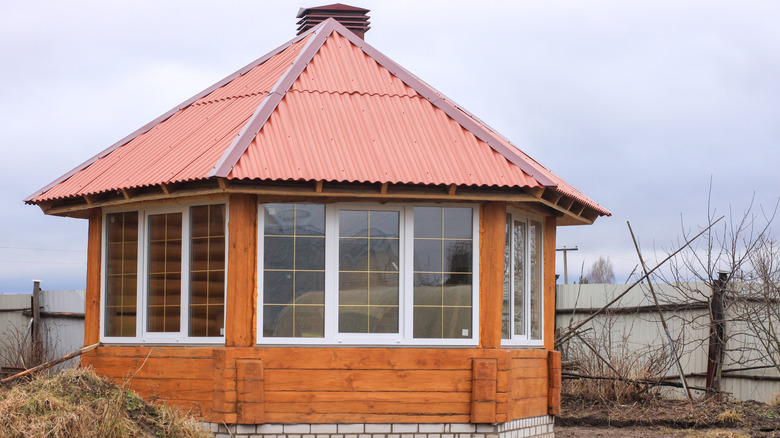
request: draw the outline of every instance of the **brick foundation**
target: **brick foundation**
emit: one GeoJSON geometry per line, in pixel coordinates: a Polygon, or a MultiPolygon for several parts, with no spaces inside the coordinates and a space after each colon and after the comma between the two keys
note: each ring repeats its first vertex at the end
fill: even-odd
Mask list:
{"type": "Polygon", "coordinates": [[[553,426],[554,416],[540,416],[496,424],[437,423],[433,424],[398,423],[392,424],[271,424],[249,425],[227,425],[212,423],[204,423],[217,438],[518,438],[537,437],[554,438],[553,426]]]}

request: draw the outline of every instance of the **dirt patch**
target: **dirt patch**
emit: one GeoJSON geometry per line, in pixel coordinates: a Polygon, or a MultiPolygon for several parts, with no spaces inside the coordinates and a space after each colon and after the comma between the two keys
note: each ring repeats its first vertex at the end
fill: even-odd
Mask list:
{"type": "Polygon", "coordinates": [[[653,399],[626,405],[598,402],[592,402],[569,398],[563,400],[562,413],[556,420],[556,436],[565,437],[581,436],[588,437],[744,437],[780,437],[780,406],[772,406],[755,402],[729,402],[703,401],[691,403],[673,400],[653,399]]]}

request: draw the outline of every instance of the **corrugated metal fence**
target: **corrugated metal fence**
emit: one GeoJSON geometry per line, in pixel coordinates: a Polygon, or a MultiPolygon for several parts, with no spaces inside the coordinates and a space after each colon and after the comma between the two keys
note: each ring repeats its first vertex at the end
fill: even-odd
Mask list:
{"type": "MultiPolygon", "coordinates": [[[[712,294],[705,283],[684,283],[677,287],[667,284],[654,284],[671,336],[681,349],[681,364],[690,386],[704,387],[708,361],[709,307],[705,299],[712,294]],[[696,296],[697,302],[690,302],[690,296],[696,296]]],[[[582,328],[592,328],[588,335],[620,345],[628,354],[659,350],[668,342],[647,285],[633,289],[624,297],[610,308],[610,312],[598,315],[582,328]]],[[[727,343],[723,371],[753,367],[746,371],[723,373],[721,389],[737,400],[754,400],[768,403],[780,394],[780,373],[774,368],[761,368],[772,364],[765,357],[755,336],[736,323],[730,322],[727,310],[726,319],[727,343]]],[[[589,316],[627,289],[627,285],[599,284],[557,285],[556,304],[556,327],[566,327],[589,316]]],[[[671,366],[666,373],[669,378],[679,380],[677,370],[671,366]]],[[[682,391],[672,391],[672,396],[683,396],[682,391]]],[[[693,391],[694,397],[702,392],[693,391]]]]}
{"type": "MultiPolygon", "coordinates": [[[[85,290],[41,290],[39,307],[42,326],[42,338],[48,347],[47,356],[56,358],[75,351],[83,346],[84,330],[85,290]]],[[[6,348],[8,343],[14,344],[18,341],[30,342],[31,338],[32,302],[32,293],[30,294],[0,294],[0,341],[3,341],[0,348],[6,348]]],[[[74,359],[64,366],[70,366],[78,363],[78,359],[74,359]]]]}

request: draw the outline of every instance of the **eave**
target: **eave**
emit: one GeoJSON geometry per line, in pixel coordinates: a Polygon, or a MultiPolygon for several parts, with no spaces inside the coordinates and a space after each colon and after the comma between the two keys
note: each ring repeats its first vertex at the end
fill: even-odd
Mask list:
{"type": "Polygon", "coordinates": [[[327,203],[343,201],[404,202],[474,202],[501,201],[528,208],[540,209],[542,213],[558,217],[558,225],[580,225],[591,224],[600,216],[599,212],[550,188],[523,188],[475,187],[451,185],[427,185],[376,183],[354,183],[319,181],[260,181],[230,180],[223,178],[212,178],[193,182],[178,184],[166,184],[79,196],[35,203],[45,214],[87,219],[89,210],[95,208],[128,207],[151,202],[174,202],[193,197],[212,197],[234,193],[253,194],[268,200],[288,201],[292,198],[327,203]]]}

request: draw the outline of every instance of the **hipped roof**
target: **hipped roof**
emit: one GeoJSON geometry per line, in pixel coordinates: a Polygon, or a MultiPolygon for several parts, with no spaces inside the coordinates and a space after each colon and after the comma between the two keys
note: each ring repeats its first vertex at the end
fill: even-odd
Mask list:
{"type": "Polygon", "coordinates": [[[523,189],[547,205],[575,216],[585,214],[588,222],[609,212],[548,170],[459,106],[366,43],[333,19],[327,20],[207,89],[123,139],[27,198],[27,203],[49,206],[77,198],[86,199],[86,208],[102,194],[128,194],[148,187],[169,185],[218,179],[223,190],[226,182],[298,181],[430,185],[455,187],[523,189]]]}

